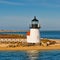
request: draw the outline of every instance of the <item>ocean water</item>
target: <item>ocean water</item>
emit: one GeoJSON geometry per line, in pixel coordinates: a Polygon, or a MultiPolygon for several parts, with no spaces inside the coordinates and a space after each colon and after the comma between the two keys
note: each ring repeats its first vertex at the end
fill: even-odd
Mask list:
{"type": "MultiPolygon", "coordinates": [[[[0,51],[0,60],[60,60],[60,50],[52,50],[40,51],[32,50],[30,51],[0,51]]],[[[43,38],[57,39],[60,39],[60,31],[41,31],[40,33],[40,37],[43,38]]],[[[25,34],[26,36],[26,32],[3,32],[5,33],[1,32],[0,34],[25,34]]]]}
{"type": "Polygon", "coordinates": [[[60,31],[42,31],[40,32],[41,38],[45,38],[56,39],[60,39],[60,31]]]}
{"type": "Polygon", "coordinates": [[[0,51],[0,60],[60,60],[60,51],[58,50],[54,50],[56,51],[0,51]]]}
{"type": "MultiPolygon", "coordinates": [[[[40,36],[41,38],[45,38],[56,39],[60,39],[60,31],[40,31],[40,36]]],[[[22,34],[26,35],[26,32],[0,32],[0,34],[22,34]]]]}

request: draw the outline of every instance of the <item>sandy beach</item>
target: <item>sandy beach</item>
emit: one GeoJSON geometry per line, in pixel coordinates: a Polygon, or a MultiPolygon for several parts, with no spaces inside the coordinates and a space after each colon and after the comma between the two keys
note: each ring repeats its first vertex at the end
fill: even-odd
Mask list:
{"type": "Polygon", "coordinates": [[[50,39],[57,42],[57,44],[53,44],[48,46],[25,46],[13,47],[0,47],[0,50],[4,50],[5,51],[10,50],[14,51],[15,50],[60,50],[60,40],[56,39],[50,39]]]}
{"type": "Polygon", "coordinates": [[[23,46],[17,47],[7,47],[9,48],[5,47],[0,47],[0,50],[5,50],[3,51],[11,50],[15,51],[16,50],[60,50],[60,45],[53,45],[51,46],[34,46],[26,47],[28,46],[22,47],[23,46]]]}

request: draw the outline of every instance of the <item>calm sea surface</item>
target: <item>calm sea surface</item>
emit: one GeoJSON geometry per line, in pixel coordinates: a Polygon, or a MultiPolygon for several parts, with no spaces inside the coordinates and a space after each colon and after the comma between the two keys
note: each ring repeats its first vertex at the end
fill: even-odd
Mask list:
{"type": "Polygon", "coordinates": [[[56,50],[54,51],[0,51],[0,60],[60,60],[60,51],[56,50]]]}
{"type": "MultiPolygon", "coordinates": [[[[0,60],[60,60],[60,50],[56,50],[44,51],[37,51],[34,50],[30,51],[0,51],[0,60]]],[[[60,39],[60,31],[42,31],[40,32],[41,38],[45,38],[56,39],[60,39]]],[[[26,32],[3,32],[5,33],[0,33],[1,34],[12,34],[10,33],[15,34],[26,34],[26,32]]]]}

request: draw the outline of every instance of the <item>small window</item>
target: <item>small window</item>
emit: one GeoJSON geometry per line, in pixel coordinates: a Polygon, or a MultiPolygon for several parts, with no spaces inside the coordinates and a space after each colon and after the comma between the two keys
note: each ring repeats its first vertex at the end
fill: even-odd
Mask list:
{"type": "Polygon", "coordinates": [[[38,22],[37,21],[33,21],[32,24],[38,24],[38,22]]]}

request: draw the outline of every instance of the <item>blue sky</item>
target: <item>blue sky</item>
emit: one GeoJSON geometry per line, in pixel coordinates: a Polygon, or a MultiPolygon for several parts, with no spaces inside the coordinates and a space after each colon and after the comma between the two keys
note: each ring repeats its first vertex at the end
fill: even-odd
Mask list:
{"type": "Polygon", "coordinates": [[[39,21],[40,21],[41,29],[42,30],[60,30],[60,0],[0,0],[0,29],[9,30],[25,30],[29,29],[29,25],[34,16],[36,16],[39,21]]]}

